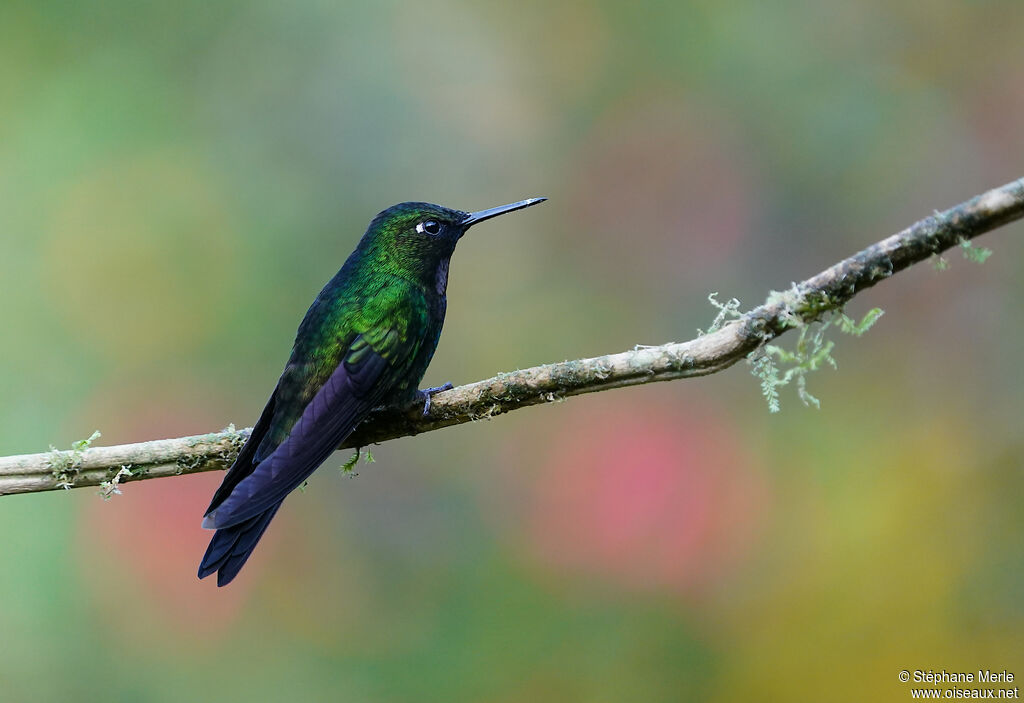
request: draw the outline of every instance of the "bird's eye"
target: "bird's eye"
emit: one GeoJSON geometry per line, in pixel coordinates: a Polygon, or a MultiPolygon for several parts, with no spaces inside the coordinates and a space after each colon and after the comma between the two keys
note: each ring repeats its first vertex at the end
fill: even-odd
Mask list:
{"type": "Polygon", "coordinates": [[[440,233],[441,227],[439,223],[431,220],[419,223],[416,227],[416,231],[420,233],[427,233],[433,235],[440,233]]]}

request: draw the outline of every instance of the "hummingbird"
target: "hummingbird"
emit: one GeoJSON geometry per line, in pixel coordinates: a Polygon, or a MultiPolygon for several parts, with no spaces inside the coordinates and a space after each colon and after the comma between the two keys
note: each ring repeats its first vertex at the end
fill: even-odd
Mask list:
{"type": "Polygon", "coordinates": [[[200,580],[217,571],[217,586],[225,586],[237,576],[288,494],[300,486],[356,428],[374,408],[422,400],[424,416],[429,412],[431,394],[452,388],[451,383],[419,391],[418,387],[438,344],[446,311],[446,293],[450,260],[458,241],[470,227],[494,217],[545,202],[543,196],[471,213],[422,202],[400,202],[375,216],[352,254],[314,300],[298,328],[291,355],[257,423],[215,493],[203,519],[203,527],[215,531],[197,572],[200,580]]]}

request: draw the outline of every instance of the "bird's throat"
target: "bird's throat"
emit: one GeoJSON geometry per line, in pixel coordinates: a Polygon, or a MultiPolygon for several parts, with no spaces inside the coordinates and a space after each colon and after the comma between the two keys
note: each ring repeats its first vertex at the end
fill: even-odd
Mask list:
{"type": "Polygon", "coordinates": [[[448,278],[450,258],[445,258],[439,263],[436,274],[436,291],[439,296],[445,296],[448,278]]]}

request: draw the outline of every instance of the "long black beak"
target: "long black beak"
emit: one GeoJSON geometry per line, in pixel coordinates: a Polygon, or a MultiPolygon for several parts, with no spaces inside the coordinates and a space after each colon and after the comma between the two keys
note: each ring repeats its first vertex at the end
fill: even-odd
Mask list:
{"type": "Polygon", "coordinates": [[[466,228],[483,221],[504,214],[532,206],[543,202],[548,198],[542,197],[528,199],[505,205],[470,213],[467,216],[461,223],[462,228],[466,228]]]}

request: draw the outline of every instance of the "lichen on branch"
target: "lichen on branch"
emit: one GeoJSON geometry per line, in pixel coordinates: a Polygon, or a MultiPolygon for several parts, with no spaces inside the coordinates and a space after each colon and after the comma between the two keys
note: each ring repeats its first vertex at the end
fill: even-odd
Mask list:
{"type": "MultiPolygon", "coordinates": [[[[957,245],[970,261],[983,261],[989,250],[970,247],[971,239],[1024,216],[1024,179],[1019,179],[922,220],[768,299],[764,304],[742,314],[732,302],[719,305],[719,326],[689,341],[638,347],[620,353],[543,365],[508,373],[434,394],[429,415],[423,417],[421,402],[375,412],[346,440],[342,448],[355,448],[503,414],[520,408],[556,401],[573,395],[712,374],[751,356],[770,405],[778,390],[770,366],[782,359],[805,366],[804,373],[794,372],[790,378],[800,384],[808,369],[828,362],[830,349],[822,338],[817,346],[810,324],[830,319],[854,334],[878,318],[872,313],[859,323],[843,316],[844,306],[858,293],[914,264],[934,258],[957,245]],[[805,350],[789,359],[769,343],[779,335],[800,328],[805,350]]],[[[111,492],[132,481],[228,468],[251,430],[228,428],[219,433],[107,447],[86,447],[70,452],[32,454],[0,458],[0,495],[87,486],[110,486],[111,492]]]]}

